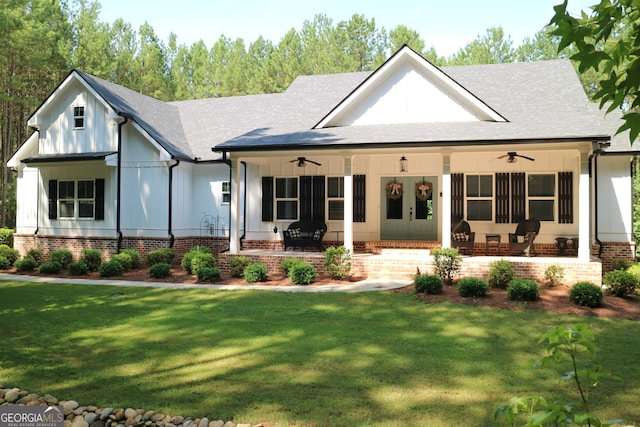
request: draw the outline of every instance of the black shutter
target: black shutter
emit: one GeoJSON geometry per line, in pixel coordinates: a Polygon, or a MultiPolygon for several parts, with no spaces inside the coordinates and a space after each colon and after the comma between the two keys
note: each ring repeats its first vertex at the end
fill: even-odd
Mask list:
{"type": "Polygon", "coordinates": [[[511,223],[518,223],[526,219],[526,196],[525,173],[512,173],[511,176],[512,204],[512,214],[511,223]]]}
{"type": "Polygon", "coordinates": [[[464,219],[464,174],[460,173],[451,174],[451,215],[452,225],[464,219]]]}
{"type": "Polygon", "coordinates": [[[57,219],[57,212],[58,190],[58,180],[49,180],[48,209],[48,219],[57,219]]]}
{"type": "Polygon", "coordinates": [[[366,214],[365,216],[366,206],[366,175],[353,175],[353,222],[365,222],[366,214]]]}
{"type": "Polygon", "coordinates": [[[510,203],[509,196],[509,173],[495,173],[495,223],[509,223],[509,207],[510,203]]]}
{"type": "Polygon", "coordinates": [[[308,221],[312,219],[313,213],[312,185],[312,176],[300,176],[300,187],[299,200],[300,204],[299,211],[299,219],[302,221],[308,221]]]}
{"type": "Polygon", "coordinates": [[[325,222],[325,176],[313,176],[312,181],[312,194],[313,208],[311,216],[313,221],[325,222]]]}
{"type": "Polygon", "coordinates": [[[104,220],[104,201],[105,179],[95,179],[95,220],[104,220]]]}
{"type": "Polygon", "coordinates": [[[274,200],[274,177],[266,176],[262,178],[262,221],[267,222],[273,222],[274,200]]]}
{"type": "Polygon", "coordinates": [[[573,223],[573,172],[559,172],[558,185],[559,207],[559,223],[564,224],[568,224],[573,223]]]}

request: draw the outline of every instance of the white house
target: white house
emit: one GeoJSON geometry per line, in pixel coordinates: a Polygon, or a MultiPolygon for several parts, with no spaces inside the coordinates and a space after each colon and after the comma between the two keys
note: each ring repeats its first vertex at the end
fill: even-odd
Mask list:
{"type": "Polygon", "coordinates": [[[537,218],[542,226],[534,244],[537,254],[557,255],[556,238],[578,238],[577,258],[588,263],[593,257],[634,259],[635,244],[632,232],[632,160],[637,149],[629,144],[627,135],[614,135],[620,123],[589,102],[569,60],[437,68],[405,45],[376,71],[299,77],[284,93],[164,103],[79,71],[72,71],[27,121],[35,131],[8,162],[18,173],[16,245],[19,250],[94,247],[113,252],[125,247],[148,249],[171,246],[182,252],[205,238],[233,254],[247,248],[270,248],[281,245],[281,231],[294,221],[321,221],[329,227],[324,239],[360,252],[379,246],[418,247],[451,246],[452,218],[464,218],[476,234],[476,245],[483,248],[485,235],[501,235],[504,247],[508,236],[524,218],[537,218]]]}

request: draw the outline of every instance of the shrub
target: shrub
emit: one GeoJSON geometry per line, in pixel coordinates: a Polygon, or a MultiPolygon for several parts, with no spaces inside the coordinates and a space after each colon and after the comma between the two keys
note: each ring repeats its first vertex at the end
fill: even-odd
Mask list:
{"type": "Polygon", "coordinates": [[[633,263],[626,271],[634,275],[639,281],[640,284],[640,263],[633,263]]]}
{"type": "Polygon", "coordinates": [[[515,271],[511,264],[511,262],[507,260],[499,260],[491,263],[489,272],[488,283],[490,286],[503,289],[506,289],[509,284],[515,277],[515,271]]]}
{"type": "Polygon", "coordinates": [[[621,297],[625,297],[634,293],[638,285],[638,280],[634,274],[624,270],[615,270],[606,273],[603,277],[603,282],[606,287],[605,294],[621,297]]]}
{"type": "Polygon", "coordinates": [[[121,276],[124,272],[124,268],[122,264],[116,259],[111,259],[110,261],[102,263],[99,268],[99,273],[100,277],[106,277],[121,276]]]}
{"type": "Polygon", "coordinates": [[[483,280],[479,278],[472,277],[468,277],[462,279],[458,281],[457,285],[460,296],[465,297],[483,297],[488,293],[489,287],[488,283],[483,280]]]}
{"type": "Polygon", "coordinates": [[[171,264],[164,262],[159,262],[152,265],[148,270],[150,277],[155,278],[164,278],[168,277],[171,273],[171,264]]]}
{"type": "Polygon", "coordinates": [[[535,280],[529,279],[514,279],[512,281],[507,289],[507,295],[509,299],[516,301],[535,301],[539,299],[540,289],[539,285],[535,280]]]}
{"type": "Polygon", "coordinates": [[[202,282],[215,282],[221,279],[221,273],[219,269],[215,267],[202,267],[197,271],[198,280],[202,282]]]}
{"type": "Polygon", "coordinates": [[[89,268],[88,264],[83,260],[81,259],[76,262],[73,262],[68,265],[67,269],[69,274],[77,276],[82,275],[86,275],[90,271],[89,268]]]}
{"type": "Polygon", "coordinates": [[[599,307],[603,299],[603,293],[601,288],[590,282],[578,282],[569,290],[569,297],[572,302],[581,306],[594,307],[599,307]]]}
{"type": "Polygon", "coordinates": [[[561,284],[562,280],[564,277],[564,267],[554,264],[549,266],[545,269],[544,276],[550,286],[554,287],[561,284]]]}
{"type": "Polygon", "coordinates": [[[102,252],[97,249],[88,248],[84,248],[86,249],[82,249],[79,260],[84,262],[87,266],[90,271],[98,271],[99,268],[102,262],[102,252]]]}
{"type": "Polygon", "coordinates": [[[629,261],[625,259],[615,258],[611,260],[611,266],[612,270],[626,270],[633,264],[629,261]]]}
{"type": "Polygon", "coordinates": [[[303,261],[297,258],[286,258],[281,261],[281,269],[285,275],[289,276],[288,275],[292,267],[302,262],[304,262],[303,261]]]}
{"type": "Polygon", "coordinates": [[[159,249],[153,250],[146,253],[146,259],[147,265],[152,266],[158,263],[164,263],[171,264],[176,255],[174,248],[161,248],[159,249]]]}
{"type": "Polygon", "coordinates": [[[131,268],[135,269],[140,267],[142,264],[142,258],[139,251],[135,249],[129,248],[127,249],[123,249],[119,252],[129,255],[131,259],[131,268]]]}
{"type": "Polygon", "coordinates": [[[67,267],[70,263],[74,261],[72,253],[66,249],[58,249],[60,250],[55,250],[51,252],[50,256],[50,260],[60,263],[63,269],[67,267]]]}
{"type": "Polygon", "coordinates": [[[130,255],[121,252],[121,253],[116,254],[112,255],[110,259],[113,261],[114,260],[119,262],[122,266],[125,272],[131,269],[132,264],[132,260],[130,255]]]}
{"type": "Polygon", "coordinates": [[[38,266],[38,262],[32,258],[30,257],[26,257],[24,258],[16,261],[14,264],[18,271],[33,271],[38,266]]]}
{"type": "Polygon", "coordinates": [[[264,264],[260,263],[250,263],[245,269],[243,273],[243,279],[249,283],[254,283],[260,281],[265,281],[267,276],[268,269],[264,264]]]}
{"type": "Polygon", "coordinates": [[[181,260],[181,265],[187,274],[196,274],[196,272],[192,270],[192,261],[195,256],[199,254],[204,253],[211,254],[209,248],[202,246],[196,246],[191,248],[188,252],[184,254],[181,260]]]}
{"type": "Polygon", "coordinates": [[[191,269],[192,273],[197,275],[199,270],[203,268],[211,268],[216,267],[216,260],[211,253],[202,252],[196,254],[191,261],[191,269]]]}
{"type": "Polygon", "coordinates": [[[6,245],[13,248],[14,240],[13,230],[8,228],[0,228],[0,245],[6,245]]]}
{"type": "Polygon", "coordinates": [[[444,283],[441,277],[436,275],[422,274],[416,274],[414,281],[414,288],[416,293],[438,294],[441,293],[444,285],[444,283]]]}
{"type": "Polygon", "coordinates": [[[330,247],[326,249],[325,254],[324,265],[325,271],[330,278],[342,280],[346,279],[350,276],[351,266],[351,255],[349,250],[343,246],[339,247],[330,247]]]}
{"type": "Polygon", "coordinates": [[[12,264],[6,256],[0,255],[0,270],[5,270],[10,268],[12,264]]]}
{"type": "Polygon", "coordinates": [[[18,258],[20,257],[20,253],[16,250],[4,244],[0,244],[0,256],[2,256],[6,258],[9,262],[9,266],[13,265],[18,258]]]}
{"type": "Polygon", "coordinates": [[[38,265],[40,265],[44,259],[44,255],[41,249],[29,249],[27,252],[26,257],[33,259],[37,264],[38,265]]]}
{"type": "Polygon", "coordinates": [[[38,269],[39,273],[44,274],[57,274],[61,272],[63,268],[62,264],[58,261],[53,261],[53,260],[44,263],[40,265],[38,269]]]}
{"type": "Polygon", "coordinates": [[[294,284],[299,285],[307,285],[311,283],[318,275],[315,269],[311,264],[305,262],[301,262],[294,265],[289,271],[288,276],[294,284]]]}
{"type": "Polygon", "coordinates": [[[245,267],[250,264],[250,259],[245,256],[235,256],[230,259],[230,275],[233,277],[242,277],[245,267]]]}
{"type": "Polygon", "coordinates": [[[445,284],[449,285],[453,285],[453,279],[460,271],[462,264],[462,255],[454,248],[438,248],[433,250],[433,261],[435,274],[436,274],[442,278],[445,284]]]}

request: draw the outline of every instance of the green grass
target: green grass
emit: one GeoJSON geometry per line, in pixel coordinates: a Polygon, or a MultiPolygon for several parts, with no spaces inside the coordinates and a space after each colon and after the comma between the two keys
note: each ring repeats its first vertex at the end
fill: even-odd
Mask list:
{"type": "Polygon", "coordinates": [[[533,370],[532,363],[544,353],[537,340],[549,328],[589,321],[597,337],[598,353],[596,362],[625,380],[621,382],[604,381],[590,396],[595,414],[604,420],[620,416],[640,424],[640,363],[640,323],[528,312],[513,312],[444,304],[425,304],[409,294],[375,293],[293,293],[250,291],[183,290],[0,282],[0,384],[96,405],[150,409],[171,414],[255,423],[268,420],[282,425],[347,426],[364,425],[485,426],[506,425],[505,420],[494,421],[493,412],[513,396],[536,393],[564,402],[579,400],[573,388],[563,382],[555,369],[533,370]]]}

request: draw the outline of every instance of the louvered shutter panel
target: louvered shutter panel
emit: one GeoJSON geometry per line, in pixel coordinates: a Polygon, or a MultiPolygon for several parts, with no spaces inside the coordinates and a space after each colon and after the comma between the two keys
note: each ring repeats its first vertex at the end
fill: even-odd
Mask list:
{"type": "Polygon", "coordinates": [[[48,219],[57,219],[57,212],[58,190],[58,180],[49,180],[48,203],[48,219]]]}
{"type": "Polygon", "coordinates": [[[559,223],[566,224],[573,223],[573,172],[559,172],[558,185],[559,207],[559,223]]]}
{"type": "Polygon", "coordinates": [[[313,208],[311,217],[313,221],[325,222],[325,176],[313,176],[312,181],[312,198],[313,208]]]}
{"type": "Polygon", "coordinates": [[[104,199],[105,183],[105,179],[95,179],[95,220],[104,220],[105,201],[104,199]]]}
{"type": "Polygon", "coordinates": [[[353,175],[353,222],[365,222],[366,214],[365,215],[366,207],[366,175],[353,175]]]}
{"type": "Polygon", "coordinates": [[[460,220],[464,219],[464,174],[460,173],[451,174],[451,213],[453,221],[460,220]]]}
{"type": "Polygon", "coordinates": [[[526,219],[526,196],[525,173],[511,173],[512,209],[511,223],[518,223],[526,219]]]}
{"type": "Polygon", "coordinates": [[[266,176],[262,178],[262,221],[267,222],[273,222],[274,200],[274,177],[266,176]]]}
{"type": "Polygon", "coordinates": [[[509,196],[509,173],[495,173],[495,223],[509,223],[509,214],[510,210],[509,207],[510,203],[509,196]]]}

